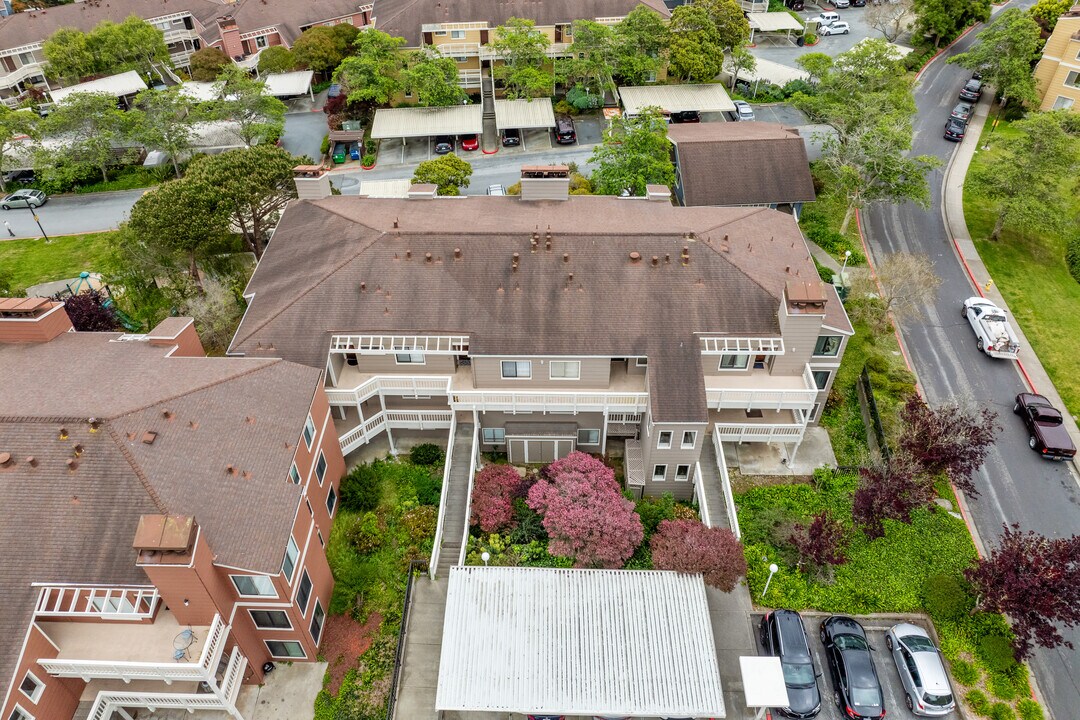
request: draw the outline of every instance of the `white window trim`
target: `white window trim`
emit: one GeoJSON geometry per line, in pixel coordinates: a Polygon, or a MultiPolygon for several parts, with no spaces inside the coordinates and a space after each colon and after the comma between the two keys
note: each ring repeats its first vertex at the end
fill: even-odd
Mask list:
{"type": "Polygon", "coordinates": [[[331,486],[328,491],[326,501],[326,505],[329,517],[333,519],[338,503],[338,497],[332,485],[331,486]],[[333,498],[333,505],[331,508],[331,498],[333,498]]]}
{"type": "Polygon", "coordinates": [[[455,39],[462,40],[466,38],[466,30],[451,30],[450,35],[451,39],[455,39]]]}
{"type": "Polygon", "coordinates": [[[718,364],[718,372],[741,372],[749,369],[750,355],[731,353],[729,354],[721,355],[718,364]],[[734,357],[743,359],[743,364],[739,367],[723,367],[724,358],[734,357]]]}
{"type": "Polygon", "coordinates": [[[420,352],[408,351],[403,350],[394,352],[395,364],[400,365],[426,365],[426,357],[424,353],[420,352]],[[402,355],[408,355],[410,360],[402,361],[398,357],[402,355]],[[419,356],[419,360],[413,359],[419,356]]]}
{"type": "Polygon", "coordinates": [[[440,31],[433,31],[433,36],[438,37],[443,37],[447,35],[447,31],[443,30],[438,30],[440,31]]]}
{"type": "Polygon", "coordinates": [[[282,660],[306,660],[307,658],[306,652],[303,647],[303,644],[298,641],[290,639],[283,639],[279,640],[275,639],[266,639],[264,643],[271,658],[282,660]],[[274,642],[284,644],[289,643],[299,646],[302,654],[298,656],[288,655],[290,656],[282,656],[274,655],[270,648],[270,643],[274,642]]]}
{"type": "Polygon", "coordinates": [[[667,464],[655,464],[651,478],[653,482],[662,482],[666,481],[667,464]],[[662,473],[658,473],[656,469],[662,468],[662,473]]]}
{"type": "Polygon", "coordinates": [[[229,577],[238,596],[244,598],[278,598],[279,596],[269,576],[263,575],[230,575],[229,577]],[[271,594],[256,594],[252,595],[242,593],[239,588],[235,578],[262,578],[269,583],[269,587],[274,592],[271,594]]]}
{"type": "Polygon", "coordinates": [[[500,445],[505,443],[505,428],[482,428],[482,441],[486,444],[500,445]],[[488,441],[486,433],[492,431],[492,439],[488,441]],[[501,432],[502,434],[501,438],[497,438],[494,436],[496,432],[501,432]]]}
{"type": "Polygon", "coordinates": [[[306,611],[307,607],[302,607],[299,602],[298,598],[304,577],[307,576],[309,585],[308,596],[305,602],[305,606],[310,606],[310,602],[314,591],[313,583],[310,578],[310,575],[306,573],[306,568],[303,568],[299,579],[296,584],[296,591],[293,597],[293,601],[300,611],[302,616],[306,618],[306,611]]]}
{"type": "Polygon", "coordinates": [[[692,449],[696,447],[697,431],[683,431],[683,438],[681,438],[680,449],[692,449]],[[689,445],[685,443],[685,438],[686,434],[690,434],[692,437],[692,441],[689,445]]]}
{"type": "Polygon", "coordinates": [[[513,381],[522,380],[532,380],[532,361],[530,360],[517,361],[513,360],[500,360],[500,371],[501,379],[513,381]],[[508,362],[512,362],[518,365],[522,363],[528,363],[529,367],[529,374],[526,376],[514,375],[516,376],[505,376],[504,371],[503,364],[508,362]]]}
{"type": "Polygon", "coordinates": [[[1073,89],[1080,89],[1080,71],[1069,70],[1061,83],[1065,87],[1073,89]],[[1069,83],[1070,76],[1075,76],[1073,85],[1069,83]]]}
{"type": "Polygon", "coordinates": [[[689,481],[690,477],[691,467],[689,464],[680,464],[676,466],[676,471],[674,479],[677,482],[685,482],[689,481]],[[680,471],[683,467],[687,471],[680,477],[680,471]]]}
{"type": "Polygon", "coordinates": [[[282,573],[288,584],[291,584],[293,579],[295,576],[295,571],[298,566],[300,555],[299,548],[292,536],[290,536],[287,544],[286,553],[283,558],[282,567],[282,573]],[[296,551],[292,560],[292,571],[286,575],[285,571],[285,562],[289,555],[289,551],[290,547],[296,551]]]}
{"type": "Polygon", "coordinates": [[[325,479],[325,474],[328,467],[323,451],[320,450],[316,458],[316,461],[313,467],[315,475],[318,481],[320,488],[323,484],[325,479]],[[319,467],[320,459],[323,464],[323,470],[320,476],[319,467]]]}
{"type": "Polygon", "coordinates": [[[30,671],[28,669],[19,685],[19,691],[33,703],[36,705],[39,701],[47,685],[43,681],[30,671]],[[28,694],[22,690],[22,685],[28,676],[30,678],[36,683],[37,687],[33,694],[28,694]]]}
{"type": "Polygon", "coordinates": [[[20,712],[25,720],[35,720],[35,717],[32,715],[20,705],[16,703],[13,709],[13,713],[16,712],[20,712]]]}
{"type": "Polygon", "coordinates": [[[821,357],[834,358],[839,356],[840,350],[843,344],[843,336],[839,335],[820,335],[815,343],[813,354],[813,357],[821,357]],[[817,351],[817,347],[819,343],[824,338],[837,338],[838,342],[836,346],[836,351],[833,353],[823,353],[819,354],[817,351]]]}
{"type": "Polygon", "coordinates": [[[290,481],[297,485],[301,484],[302,479],[300,475],[297,467],[295,463],[293,463],[290,468],[289,477],[290,481]]]}
{"type": "Polygon", "coordinates": [[[658,432],[658,436],[656,449],[660,450],[663,449],[671,449],[673,442],[673,431],[668,431],[664,430],[658,432]],[[666,444],[664,441],[664,435],[667,434],[668,438],[666,444]]]}
{"type": "Polygon", "coordinates": [[[582,446],[595,446],[600,444],[600,436],[601,434],[599,429],[585,428],[578,429],[577,445],[582,446]],[[596,442],[582,442],[581,437],[581,432],[596,433],[596,442]]]}
{"type": "Polygon", "coordinates": [[[248,608],[249,616],[255,628],[261,630],[284,631],[290,631],[294,629],[291,618],[286,610],[271,608],[248,608]],[[278,612],[284,615],[289,624],[287,628],[283,627],[267,627],[259,626],[254,617],[254,612],[278,612]]]}
{"type": "Polygon", "coordinates": [[[325,627],[327,618],[326,611],[322,609],[321,603],[318,598],[316,598],[311,617],[308,622],[308,628],[309,634],[316,645],[320,645],[322,633],[325,631],[325,627]],[[311,631],[311,626],[315,619],[318,610],[322,610],[322,617],[319,629],[319,635],[317,639],[311,631]]]}
{"type": "Polygon", "coordinates": [[[825,390],[829,385],[832,380],[834,373],[830,370],[812,370],[812,376],[816,386],[817,384],[817,373],[825,373],[827,376],[824,386],[815,388],[820,392],[825,390]]]}
{"type": "Polygon", "coordinates": [[[304,440],[308,450],[311,451],[316,435],[316,428],[310,414],[308,414],[303,433],[304,440]],[[308,428],[310,428],[310,441],[308,438],[308,428]]]}
{"type": "Polygon", "coordinates": [[[553,360],[548,363],[549,369],[549,380],[575,381],[579,381],[581,377],[581,361],[577,360],[553,360]],[[553,374],[553,368],[555,364],[566,365],[566,366],[575,365],[577,371],[574,376],[557,376],[553,374]]]}
{"type": "Polygon", "coordinates": [[[639,357],[635,359],[635,367],[641,368],[644,367],[648,367],[648,357],[639,357]]]}

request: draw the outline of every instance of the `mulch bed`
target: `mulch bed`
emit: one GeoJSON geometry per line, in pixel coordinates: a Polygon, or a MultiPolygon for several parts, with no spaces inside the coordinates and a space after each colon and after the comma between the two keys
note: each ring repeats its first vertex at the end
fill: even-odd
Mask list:
{"type": "Polygon", "coordinates": [[[347,614],[329,616],[320,647],[321,654],[327,659],[329,678],[326,688],[331,694],[336,696],[346,674],[349,670],[357,667],[359,657],[371,647],[373,637],[383,619],[378,613],[372,613],[365,624],[361,625],[347,614]]]}

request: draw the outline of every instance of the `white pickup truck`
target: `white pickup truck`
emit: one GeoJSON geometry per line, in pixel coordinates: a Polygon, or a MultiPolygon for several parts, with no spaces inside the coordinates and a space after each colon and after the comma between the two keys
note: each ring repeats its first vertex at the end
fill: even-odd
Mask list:
{"type": "Polygon", "coordinates": [[[968,320],[976,335],[979,350],[994,358],[1017,359],[1019,350],[1019,344],[1014,331],[1007,320],[1004,311],[985,298],[972,296],[963,302],[963,316],[968,320]]]}

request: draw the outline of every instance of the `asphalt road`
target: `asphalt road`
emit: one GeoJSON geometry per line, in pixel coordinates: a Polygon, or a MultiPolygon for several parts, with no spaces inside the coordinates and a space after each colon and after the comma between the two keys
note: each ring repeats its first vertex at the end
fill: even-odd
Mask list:
{"type": "MultiPolygon", "coordinates": [[[[975,479],[981,491],[979,498],[969,499],[971,517],[984,543],[992,545],[1001,533],[1003,523],[1019,523],[1021,527],[1053,538],[1080,534],[1080,486],[1069,464],[1044,462],[1027,447],[1027,432],[1011,411],[1016,393],[1027,389],[1014,362],[988,358],[977,350],[974,334],[960,312],[963,299],[976,294],[957,256],[942,219],[941,194],[944,169],[956,146],[942,138],[943,123],[970,73],[940,58],[924,74],[915,92],[917,110],[914,153],[937,155],[944,164],[930,176],[933,205],[926,211],[913,205],[875,205],[864,213],[866,238],[876,260],[898,250],[929,254],[942,281],[936,301],[922,320],[903,324],[901,331],[911,359],[931,403],[955,398],[998,411],[1003,428],[992,451],[975,479]]],[[[1056,720],[1077,718],[1080,706],[1080,653],[1062,648],[1051,651],[1039,649],[1032,660],[1038,683],[1056,720]]],[[[952,56],[969,48],[975,38],[972,32],[946,54],[952,56]]],[[[1080,633],[1075,630],[1063,634],[1080,648],[1080,633]]],[[[1023,0],[1008,6],[1031,6],[1031,0],[1023,0]]]]}
{"type": "MultiPolygon", "coordinates": [[[[50,197],[47,203],[36,211],[42,228],[47,235],[54,236],[113,230],[126,219],[131,208],[146,189],[137,190],[50,197]]],[[[0,210],[0,221],[7,221],[17,237],[42,237],[31,211],[25,208],[15,208],[7,211],[0,210]]],[[[0,227],[0,240],[9,239],[6,228],[0,227]]]]}

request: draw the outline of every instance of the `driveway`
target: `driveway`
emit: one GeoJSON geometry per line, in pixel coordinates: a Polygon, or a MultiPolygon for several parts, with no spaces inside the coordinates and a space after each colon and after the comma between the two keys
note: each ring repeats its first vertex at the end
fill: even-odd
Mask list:
{"type": "MultiPolygon", "coordinates": [[[[869,37],[882,38],[880,32],[869,27],[865,21],[866,7],[851,7],[851,8],[836,10],[841,20],[849,23],[850,34],[820,37],[819,42],[811,47],[798,47],[790,43],[776,44],[769,42],[760,44],[751,50],[754,55],[792,67],[797,67],[796,59],[804,54],[818,52],[834,56],[849,50],[862,40],[869,37]]],[[[831,5],[818,5],[807,3],[804,10],[797,14],[805,21],[815,17],[824,9],[833,10],[831,5]]]]}
{"type": "Polygon", "coordinates": [[[756,121],[779,123],[788,127],[797,129],[806,146],[808,158],[811,162],[820,159],[822,152],[822,146],[824,137],[835,132],[831,126],[812,123],[806,115],[789,103],[777,103],[766,105],[752,105],[755,115],[756,121]]]}
{"type": "MultiPolygon", "coordinates": [[[[104,231],[116,229],[121,221],[126,220],[132,206],[148,189],[137,190],[56,196],[50,197],[47,203],[36,211],[46,235],[55,236],[104,231]]],[[[0,220],[7,221],[17,237],[41,237],[41,232],[34,220],[31,211],[25,208],[18,208],[0,212],[0,220]]],[[[5,228],[0,227],[0,241],[9,239],[5,228]]]]}
{"type": "Polygon", "coordinates": [[[282,147],[293,155],[308,155],[315,163],[319,161],[322,140],[328,133],[326,116],[323,112],[291,112],[285,115],[285,125],[281,140],[282,147]]]}

